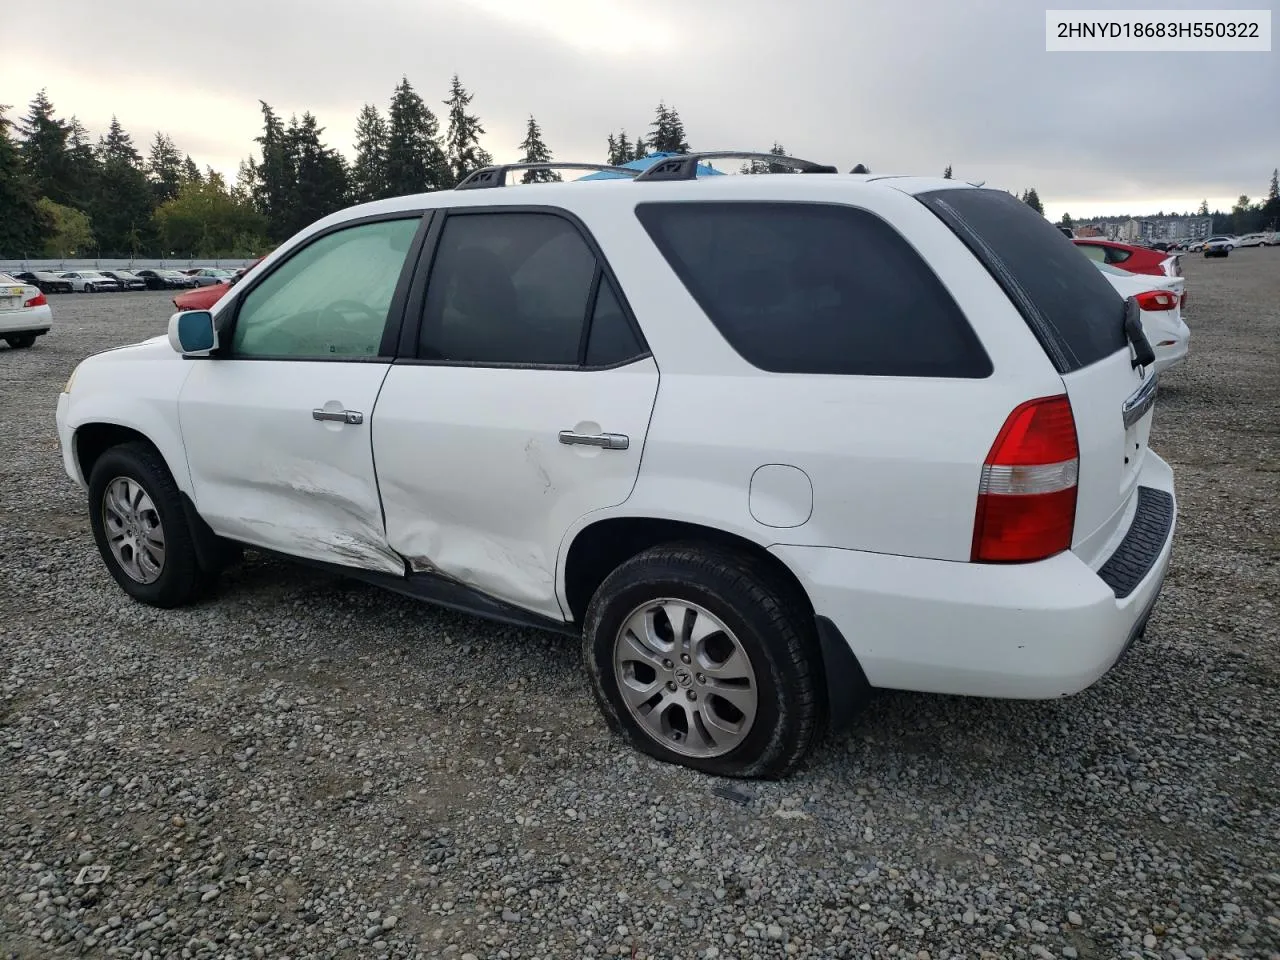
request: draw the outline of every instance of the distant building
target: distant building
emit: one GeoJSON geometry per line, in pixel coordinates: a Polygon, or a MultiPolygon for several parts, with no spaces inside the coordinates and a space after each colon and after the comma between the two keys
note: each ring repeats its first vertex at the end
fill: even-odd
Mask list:
{"type": "Polygon", "coordinates": [[[1074,230],[1077,237],[1097,237],[1132,243],[1139,241],[1150,242],[1208,238],[1213,232],[1213,221],[1211,216],[1178,216],[1174,215],[1142,218],[1101,218],[1074,230]]]}

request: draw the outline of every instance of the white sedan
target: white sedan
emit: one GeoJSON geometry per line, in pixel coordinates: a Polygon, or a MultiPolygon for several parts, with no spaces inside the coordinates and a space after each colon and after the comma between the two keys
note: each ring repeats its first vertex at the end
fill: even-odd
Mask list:
{"type": "Polygon", "coordinates": [[[70,281],[75,292],[90,293],[105,290],[115,291],[120,289],[120,282],[96,271],[84,270],[85,271],[69,272],[61,274],[61,278],[70,281]]]}
{"type": "Polygon", "coordinates": [[[48,332],[52,324],[52,311],[43,292],[33,285],[23,283],[6,274],[0,273],[0,337],[13,349],[29,348],[33,345],[37,337],[48,332]]]}
{"type": "Polygon", "coordinates": [[[1162,277],[1134,274],[1106,264],[1095,263],[1096,267],[1103,273],[1123,298],[1135,297],[1140,307],[1143,331],[1155,354],[1155,371],[1159,373],[1184,360],[1188,354],[1190,332],[1180,312],[1186,300],[1184,277],[1162,277]]]}

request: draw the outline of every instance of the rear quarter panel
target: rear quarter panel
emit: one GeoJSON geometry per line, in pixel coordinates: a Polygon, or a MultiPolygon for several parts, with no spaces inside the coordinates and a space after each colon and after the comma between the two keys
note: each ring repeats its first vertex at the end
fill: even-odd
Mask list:
{"type": "MultiPolygon", "coordinates": [[[[896,227],[934,269],[982,339],[996,372],[982,380],[773,374],[753,368],[728,345],[669,266],[634,215],[635,194],[610,210],[613,201],[578,211],[609,257],[659,364],[661,381],[636,488],[628,501],[607,515],[664,517],[717,526],[763,544],[817,545],[952,560],[969,560],[980,468],[1005,418],[1022,400],[1063,392],[1063,384],[1019,314],[963,244],[917,200],[887,186],[848,181],[838,190],[818,176],[806,183],[797,178],[741,178],[791,182],[775,187],[765,184],[701,191],[708,199],[758,199],[849,203],[877,214],[896,227]],[[807,522],[791,527],[766,526],[753,518],[749,497],[752,474],[765,464],[789,464],[803,470],[812,484],[812,508],[807,522]]],[[[646,184],[644,199],[689,198],[688,184],[646,184]]]]}

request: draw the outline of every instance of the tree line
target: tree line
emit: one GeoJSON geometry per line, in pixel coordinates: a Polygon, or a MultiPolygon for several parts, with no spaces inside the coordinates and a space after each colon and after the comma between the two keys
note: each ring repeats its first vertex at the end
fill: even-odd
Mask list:
{"type": "MultiPolygon", "coordinates": [[[[95,144],[78,118],[61,119],[43,89],[16,123],[8,118],[9,107],[0,106],[0,255],[12,258],[91,256],[249,257],[261,254],[315,220],[351,204],[449,188],[494,160],[480,141],[486,130],[471,105],[474,97],[454,75],[440,116],[403,76],[385,109],[366,103],[357,114],[352,161],[324,142],[325,130],[310,111],[286,119],[261,100],[262,132],[255,138],[256,152],[242,162],[233,184],[209,166],[203,169],[164,132],[157,132],[144,156],[116,118],[95,144]]],[[[625,130],[607,135],[605,162],[619,164],[660,152],[687,152],[691,149],[678,110],[660,101],[647,132],[631,138],[625,130]]],[[[535,117],[528,117],[519,162],[544,163],[555,160],[535,117]]],[[[524,183],[558,181],[562,177],[553,170],[530,170],[521,175],[524,183]]]]}

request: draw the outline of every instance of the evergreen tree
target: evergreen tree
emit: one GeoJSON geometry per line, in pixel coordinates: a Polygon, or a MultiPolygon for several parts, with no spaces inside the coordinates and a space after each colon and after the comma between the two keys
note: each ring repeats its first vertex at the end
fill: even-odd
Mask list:
{"type": "Polygon", "coordinates": [[[70,203],[83,209],[89,207],[98,189],[98,182],[100,174],[100,164],[89,133],[74,114],[68,122],[69,134],[67,144],[68,172],[67,191],[70,203]]]}
{"type": "Polygon", "coordinates": [[[1064,213],[1061,220],[1061,225],[1069,229],[1074,229],[1074,222],[1068,213],[1064,213]]]}
{"type": "Polygon", "coordinates": [[[64,204],[72,201],[71,166],[68,151],[69,125],[54,116],[54,106],[42,88],[30,103],[28,115],[17,125],[21,135],[20,153],[25,167],[36,194],[64,204]]]}
{"type": "Polygon", "coordinates": [[[141,158],[130,137],[113,115],[106,137],[100,138],[97,150],[99,173],[97,185],[89,211],[101,252],[111,256],[134,255],[151,246],[150,226],[154,207],[154,195],[145,175],[141,158]]]}
{"type": "Polygon", "coordinates": [[[450,98],[443,102],[449,108],[446,147],[453,183],[459,182],[472,172],[492,164],[493,157],[479,145],[479,136],[485,132],[477,115],[467,113],[467,108],[475,96],[466,91],[456,74],[452,77],[450,98]]]}
{"type": "Polygon", "coordinates": [[[355,202],[367,202],[388,196],[387,167],[388,133],[386,123],[375,106],[366,103],[358,114],[355,130],[355,158],[351,171],[351,182],[352,198],[355,202]]]}
{"type": "Polygon", "coordinates": [[[607,162],[611,165],[618,166],[645,156],[642,140],[637,140],[635,144],[630,141],[624,128],[616,137],[612,134],[609,135],[608,143],[609,151],[607,162]]]}
{"type": "Polygon", "coordinates": [[[1280,169],[1273,168],[1273,172],[1270,181],[1267,197],[1268,202],[1280,199],[1280,169]]]}
{"type": "Polygon", "coordinates": [[[337,152],[325,146],[321,140],[322,130],[311,112],[305,112],[300,122],[294,117],[286,134],[287,150],[293,181],[295,186],[289,218],[284,225],[285,236],[290,236],[319,219],[342,208],[347,203],[348,185],[348,174],[345,162],[337,152]]]}
{"type": "MultiPolygon", "coordinates": [[[[253,193],[253,204],[266,220],[269,238],[277,242],[286,239],[293,231],[291,227],[294,221],[295,165],[292,160],[287,132],[281,119],[265,101],[259,101],[263,117],[263,133],[254,140],[260,147],[261,159],[256,166],[257,177],[253,193]]],[[[188,178],[194,182],[199,182],[194,178],[188,178]]]]}
{"type": "Polygon", "coordinates": [[[439,139],[439,121],[404,77],[394,91],[389,110],[387,160],[387,192],[390,197],[441,189],[450,185],[451,172],[439,139]]]}
{"type": "Polygon", "coordinates": [[[25,258],[39,254],[52,228],[38,206],[34,185],[25,168],[17,146],[10,134],[11,122],[5,117],[8,105],[0,105],[0,212],[0,256],[25,258]]]}
{"type": "MultiPolygon", "coordinates": [[[[526,136],[519,146],[522,151],[521,162],[528,163],[546,163],[553,159],[552,153],[543,140],[541,130],[534,117],[530,115],[527,125],[526,136]]],[[[558,172],[551,170],[528,170],[523,173],[522,183],[557,182],[562,179],[558,172]]]]}
{"type": "Polygon", "coordinates": [[[162,132],[157,132],[152,142],[147,163],[147,171],[157,206],[176,196],[182,181],[182,157],[170,137],[162,132]]]}
{"type": "Polygon", "coordinates": [[[943,175],[943,179],[952,179],[952,167],[949,163],[945,169],[943,175]]]}
{"type": "Polygon", "coordinates": [[[1021,200],[1026,203],[1039,214],[1043,215],[1043,206],[1034,187],[1024,191],[1021,200]]]}
{"type": "Polygon", "coordinates": [[[1203,199],[1197,211],[1197,215],[1203,217],[1210,216],[1209,205],[1208,207],[1207,199],[1203,199]]]}
{"type": "Polygon", "coordinates": [[[656,153],[689,153],[690,148],[682,121],[674,108],[669,108],[661,100],[655,112],[655,119],[650,128],[651,132],[647,145],[656,153]]]}

